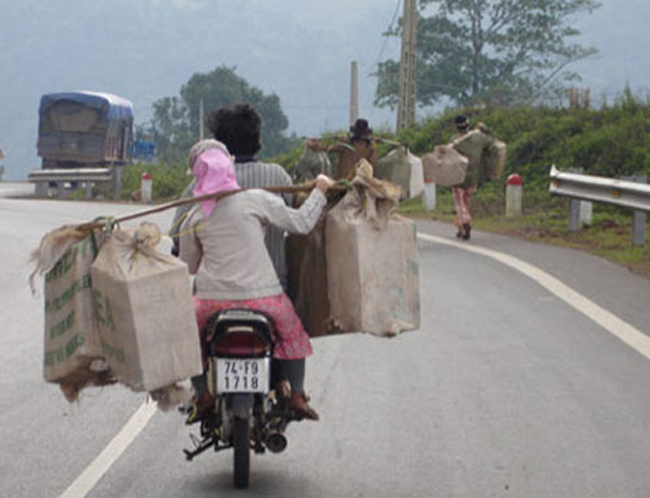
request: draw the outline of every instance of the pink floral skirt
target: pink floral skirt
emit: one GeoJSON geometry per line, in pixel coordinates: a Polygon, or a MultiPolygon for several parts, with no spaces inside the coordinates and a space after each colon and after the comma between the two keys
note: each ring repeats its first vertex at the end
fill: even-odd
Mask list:
{"type": "Polygon", "coordinates": [[[243,300],[202,300],[194,296],[194,304],[197,322],[203,344],[203,329],[208,320],[214,313],[230,309],[248,309],[262,312],[272,320],[275,328],[273,357],[279,359],[301,359],[313,353],[310,340],[289,298],[284,293],[272,296],[243,300]]]}

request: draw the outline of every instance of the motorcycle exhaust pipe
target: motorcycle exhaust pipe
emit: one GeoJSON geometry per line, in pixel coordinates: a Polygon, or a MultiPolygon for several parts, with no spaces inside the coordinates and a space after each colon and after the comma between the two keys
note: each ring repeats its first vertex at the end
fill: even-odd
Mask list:
{"type": "Polygon", "coordinates": [[[287,446],[288,442],[285,436],[278,432],[272,432],[267,435],[265,442],[267,447],[271,452],[275,453],[279,453],[285,450],[287,446]]]}

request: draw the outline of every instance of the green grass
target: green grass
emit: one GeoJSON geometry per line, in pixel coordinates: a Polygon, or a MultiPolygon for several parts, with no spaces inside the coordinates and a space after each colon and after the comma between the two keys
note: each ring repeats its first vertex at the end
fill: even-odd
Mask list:
{"type": "MultiPolygon", "coordinates": [[[[505,218],[505,196],[499,194],[498,186],[489,186],[476,192],[472,203],[473,229],[506,235],[534,242],[577,249],[599,256],[628,268],[639,274],[650,278],[650,224],[646,224],[647,244],[642,247],[634,246],[632,236],[632,211],[597,204],[593,205],[592,226],[584,226],[577,232],[568,231],[568,199],[552,198],[543,187],[524,192],[523,216],[513,219],[505,218]]],[[[433,212],[424,212],[421,199],[409,199],[400,204],[399,213],[414,218],[425,218],[451,222],[454,218],[453,203],[449,189],[437,189],[436,208],[433,212]]]]}

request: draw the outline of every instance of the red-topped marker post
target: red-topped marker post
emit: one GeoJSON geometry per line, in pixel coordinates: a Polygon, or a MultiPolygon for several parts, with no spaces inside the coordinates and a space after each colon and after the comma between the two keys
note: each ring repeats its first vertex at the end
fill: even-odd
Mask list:
{"type": "Polygon", "coordinates": [[[144,172],[141,177],[141,198],[142,202],[149,203],[152,199],[152,177],[150,173],[144,172]]]}
{"type": "Polygon", "coordinates": [[[514,218],[522,215],[522,178],[516,173],[511,175],[507,178],[506,187],[506,218],[514,218]]]}

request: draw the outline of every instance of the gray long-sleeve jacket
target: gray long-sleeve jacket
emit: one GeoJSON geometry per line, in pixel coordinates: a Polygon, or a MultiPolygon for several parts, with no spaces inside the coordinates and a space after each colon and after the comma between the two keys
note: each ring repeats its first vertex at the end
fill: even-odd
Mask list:
{"type": "MultiPolygon", "coordinates": [[[[247,162],[239,162],[235,161],[235,169],[238,183],[243,189],[285,186],[290,186],[292,182],[290,175],[278,164],[255,161],[247,162]]],[[[266,230],[265,242],[278,277],[284,290],[286,291],[288,278],[285,251],[285,231],[270,225],[266,230]]],[[[180,225],[194,205],[188,204],[177,209],[174,218],[169,234],[173,238],[177,237],[180,232],[180,225]]],[[[193,179],[183,192],[181,198],[190,198],[195,183],[193,179]]],[[[282,196],[287,205],[291,205],[291,196],[282,196]]]]}
{"type": "Polygon", "coordinates": [[[276,295],[282,293],[282,288],[264,243],[265,226],[272,225],[293,233],[307,234],[314,227],[326,203],[326,197],[316,188],[299,209],[288,208],[279,197],[262,190],[253,189],[220,199],[207,221],[200,206],[194,207],[181,225],[180,258],[188,264],[190,272],[197,275],[195,283],[198,298],[220,300],[242,300],[276,295]]]}

